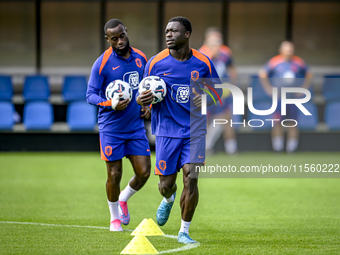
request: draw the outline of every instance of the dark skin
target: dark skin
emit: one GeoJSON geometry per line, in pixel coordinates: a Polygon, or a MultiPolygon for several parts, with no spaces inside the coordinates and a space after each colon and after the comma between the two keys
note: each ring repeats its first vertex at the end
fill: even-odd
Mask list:
{"type": "MultiPolygon", "coordinates": [[[[132,178],[129,183],[130,187],[137,191],[141,189],[144,185],[148,179],[150,175],[151,164],[149,156],[129,155],[128,157],[133,167],[135,174],[132,178]]],[[[106,161],[107,173],[107,177],[106,188],[107,196],[109,201],[114,202],[118,200],[120,192],[120,183],[122,175],[122,159],[115,161],[106,161]]]]}
{"type": "MultiPolygon", "coordinates": [[[[189,44],[190,32],[186,30],[184,26],[179,22],[168,22],[165,32],[166,36],[166,42],[169,49],[172,57],[179,61],[185,61],[191,58],[192,54],[189,44]]],[[[141,93],[137,98],[137,103],[143,106],[148,106],[152,101],[153,95],[150,89],[141,93]]],[[[195,96],[193,99],[196,106],[201,108],[201,95],[193,88],[192,90],[195,96]]]]}
{"type": "MultiPolygon", "coordinates": [[[[137,191],[141,189],[144,185],[148,179],[150,175],[151,163],[149,156],[133,155],[128,156],[134,170],[135,174],[130,181],[129,184],[131,188],[137,191]]],[[[112,202],[118,201],[120,192],[120,183],[122,175],[122,159],[114,161],[106,161],[107,175],[106,189],[108,200],[112,202]]],[[[117,54],[127,60],[131,55],[130,50],[127,49],[129,46],[126,27],[125,27],[120,24],[116,27],[107,29],[105,37],[110,44],[113,49],[117,54]]],[[[119,111],[125,110],[130,101],[129,98],[125,100],[119,101],[115,109],[119,111]]],[[[141,112],[142,110],[141,118],[149,118],[151,113],[149,106],[142,106],[141,112]]]]}
{"type": "MultiPolygon", "coordinates": [[[[193,217],[198,201],[199,195],[197,183],[198,183],[198,178],[190,173],[190,169],[195,169],[196,164],[189,163],[182,166],[183,174],[183,183],[184,185],[180,200],[181,212],[182,219],[185,221],[191,221],[193,217]]],[[[192,54],[192,51],[189,46],[189,42],[190,34],[180,22],[168,22],[165,32],[167,45],[170,51],[171,56],[180,61],[185,61],[191,58],[192,54]]],[[[164,176],[159,175],[159,182],[158,186],[160,194],[164,197],[168,198],[177,191],[176,181],[177,177],[177,171],[175,174],[164,176]]],[[[152,100],[152,92],[149,90],[140,94],[137,98],[137,103],[141,105],[149,105],[152,100]]],[[[192,91],[195,96],[193,100],[197,107],[201,107],[201,96],[193,87],[192,91]]]]}
{"type": "MultiPolygon", "coordinates": [[[[120,24],[116,27],[107,29],[105,37],[106,39],[110,44],[113,50],[120,56],[125,59],[129,58],[131,54],[130,50],[126,48],[129,47],[129,40],[127,34],[127,28],[120,24]]],[[[126,100],[119,101],[115,109],[119,111],[125,110],[129,103],[129,99],[124,99],[126,100]]],[[[143,105],[142,110],[140,110],[144,113],[140,116],[143,118],[149,118],[151,113],[150,109],[147,105],[143,105]]]]}

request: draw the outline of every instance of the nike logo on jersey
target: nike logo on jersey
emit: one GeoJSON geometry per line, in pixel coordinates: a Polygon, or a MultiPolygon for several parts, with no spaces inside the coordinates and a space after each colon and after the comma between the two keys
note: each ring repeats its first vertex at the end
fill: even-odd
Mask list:
{"type": "Polygon", "coordinates": [[[204,158],[204,156],[199,156],[199,158],[204,158]]]}
{"type": "Polygon", "coordinates": [[[150,149],[147,149],[147,152],[150,152],[150,149]]]}
{"type": "Polygon", "coordinates": [[[163,73],[164,77],[165,76],[172,74],[171,72],[169,73],[163,73]]]}
{"type": "Polygon", "coordinates": [[[121,66],[116,66],[118,67],[112,67],[112,70],[115,70],[119,68],[121,66]]]}

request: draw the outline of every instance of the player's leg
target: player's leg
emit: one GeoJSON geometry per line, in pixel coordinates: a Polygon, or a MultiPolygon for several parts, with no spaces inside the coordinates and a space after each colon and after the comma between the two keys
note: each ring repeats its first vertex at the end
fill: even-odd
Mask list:
{"type": "Polygon", "coordinates": [[[115,161],[106,161],[107,175],[106,190],[107,196],[109,201],[113,202],[118,200],[120,189],[120,183],[122,175],[122,159],[115,161]]]}
{"type": "Polygon", "coordinates": [[[135,174],[130,180],[124,190],[120,194],[119,199],[120,209],[119,207],[120,219],[124,225],[128,225],[130,221],[130,214],[128,208],[127,201],[138,191],[142,188],[148,179],[150,175],[150,171],[151,165],[150,158],[149,156],[133,155],[129,155],[129,159],[131,163],[134,170],[135,174]]]}
{"type": "Polygon", "coordinates": [[[150,156],[133,155],[129,155],[129,159],[133,167],[135,174],[131,179],[129,183],[130,187],[137,191],[141,189],[144,185],[148,179],[150,175],[151,163],[150,156]]]}
{"type": "Polygon", "coordinates": [[[182,169],[183,171],[183,189],[180,201],[181,212],[182,220],[189,222],[192,220],[196,207],[198,203],[198,199],[199,195],[197,183],[198,183],[198,179],[197,176],[192,177],[191,171],[193,174],[196,166],[200,166],[202,164],[185,164],[182,169]]]}
{"type": "Polygon", "coordinates": [[[274,121],[274,126],[271,131],[271,133],[272,147],[274,151],[279,152],[283,151],[284,147],[284,134],[283,129],[281,125],[281,119],[282,119],[281,112],[281,101],[279,100],[277,105],[277,109],[275,111],[273,115],[273,119],[279,119],[280,121],[274,121]]]}
{"type": "Polygon", "coordinates": [[[120,193],[119,200],[120,207],[119,210],[121,222],[125,225],[128,225],[130,220],[130,215],[127,204],[128,199],[144,186],[150,175],[151,164],[150,157],[150,152],[149,143],[146,137],[144,129],[130,136],[135,139],[130,139],[126,141],[125,146],[125,153],[129,159],[131,163],[134,170],[135,175],[131,178],[124,190],[120,193]]]}
{"type": "Polygon", "coordinates": [[[118,211],[119,204],[118,200],[120,189],[120,183],[122,175],[122,159],[115,161],[106,161],[107,175],[106,190],[110,212],[111,217],[110,222],[110,231],[123,231],[121,227],[121,223],[119,215],[119,209],[118,211]]]}
{"type": "Polygon", "coordinates": [[[272,129],[271,133],[272,139],[272,146],[274,151],[279,152],[283,151],[284,147],[284,135],[283,130],[280,124],[281,123],[275,123],[273,128],[272,129]]]}
{"type": "Polygon", "coordinates": [[[159,178],[158,188],[161,195],[165,198],[170,198],[177,190],[176,180],[177,178],[177,172],[171,175],[163,176],[160,175],[159,178]]]}
{"type": "Polygon", "coordinates": [[[185,164],[182,169],[183,171],[183,189],[180,201],[181,213],[181,226],[178,237],[178,241],[182,243],[193,243],[197,242],[190,238],[189,233],[189,228],[198,203],[199,196],[198,187],[197,185],[198,181],[197,175],[192,176],[197,166],[202,164],[185,164]]]}
{"type": "Polygon", "coordinates": [[[289,127],[287,131],[287,139],[286,150],[288,153],[292,153],[293,152],[297,149],[298,146],[299,132],[297,125],[296,127],[289,127]]]}
{"type": "Polygon", "coordinates": [[[200,136],[188,138],[186,142],[183,145],[181,157],[181,161],[183,173],[183,189],[180,202],[181,210],[181,228],[178,235],[178,241],[181,243],[196,243],[189,235],[189,228],[198,203],[199,196],[198,187],[198,172],[196,172],[197,167],[202,166],[205,161],[205,134],[200,136]]]}
{"type": "Polygon", "coordinates": [[[177,188],[176,182],[177,176],[177,172],[173,173],[174,174],[164,176],[160,175],[159,178],[158,188],[160,193],[163,197],[163,199],[157,210],[156,216],[157,222],[160,226],[163,226],[168,220],[175,199],[177,188]]]}
{"type": "MultiPolygon", "coordinates": [[[[292,153],[293,152],[297,149],[298,146],[299,132],[298,126],[294,126],[296,127],[288,127],[287,130],[287,139],[286,150],[288,153],[292,153]]],[[[296,120],[297,119],[298,111],[297,107],[294,105],[289,104],[288,106],[287,104],[287,119],[292,119],[296,120]]],[[[286,125],[294,125],[294,123],[290,123],[286,125]]]]}
{"type": "Polygon", "coordinates": [[[224,131],[225,127],[225,125],[215,125],[214,127],[214,119],[225,119],[225,117],[223,113],[220,105],[213,105],[208,108],[209,114],[209,123],[207,127],[206,146],[206,150],[208,154],[213,154],[214,152],[214,148],[216,143],[219,139],[224,131]]]}
{"type": "MultiPolygon", "coordinates": [[[[224,146],[226,153],[231,154],[232,154],[236,153],[237,149],[237,145],[235,129],[229,124],[230,125],[226,124],[225,127],[223,134],[224,140],[224,146]]],[[[229,108],[225,110],[225,120],[226,118],[229,122],[232,118],[232,110],[233,109],[229,108]]]]}
{"type": "Polygon", "coordinates": [[[121,222],[119,218],[119,210],[118,212],[119,204],[118,200],[120,189],[120,184],[122,173],[122,160],[121,160],[124,156],[124,144],[125,140],[120,139],[106,133],[100,133],[100,143],[101,159],[105,160],[107,173],[106,190],[109,208],[111,217],[110,224],[110,231],[124,231],[121,227],[121,222]]]}
{"type": "Polygon", "coordinates": [[[177,173],[179,169],[178,161],[181,151],[182,143],[182,139],[166,137],[158,137],[157,135],[155,144],[156,146],[156,159],[155,174],[159,176],[159,183],[158,185],[159,191],[163,198],[157,210],[156,216],[157,222],[160,226],[164,225],[168,219],[175,199],[177,187],[176,184],[177,173]]]}

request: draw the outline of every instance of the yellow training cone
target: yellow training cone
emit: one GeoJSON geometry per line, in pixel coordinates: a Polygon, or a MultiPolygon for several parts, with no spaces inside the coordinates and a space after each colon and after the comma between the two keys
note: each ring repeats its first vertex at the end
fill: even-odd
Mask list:
{"type": "Polygon", "coordinates": [[[164,235],[164,234],[161,230],[151,218],[150,219],[146,219],[146,217],[137,227],[131,234],[132,235],[136,235],[153,236],[157,236],[164,235]]]}
{"type": "Polygon", "coordinates": [[[136,235],[130,242],[123,250],[121,253],[122,254],[158,254],[158,252],[154,247],[148,240],[145,236],[141,235],[136,235]]]}

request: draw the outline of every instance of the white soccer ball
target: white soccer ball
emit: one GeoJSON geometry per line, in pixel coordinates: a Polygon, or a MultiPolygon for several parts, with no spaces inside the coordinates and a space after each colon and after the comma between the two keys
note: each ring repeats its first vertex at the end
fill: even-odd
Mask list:
{"type": "Polygon", "coordinates": [[[163,79],[157,76],[147,76],[140,82],[139,87],[139,94],[147,90],[151,90],[153,92],[154,96],[153,101],[150,103],[155,104],[162,101],[165,97],[167,92],[166,85],[166,84],[163,79]]]}
{"type": "Polygon", "coordinates": [[[121,98],[120,96],[120,101],[127,99],[132,99],[133,92],[129,84],[128,83],[121,80],[115,80],[108,84],[108,85],[106,88],[105,95],[107,99],[107,100],[111,100],[114,96],[114,94],[123,94],[121,98]]]}

